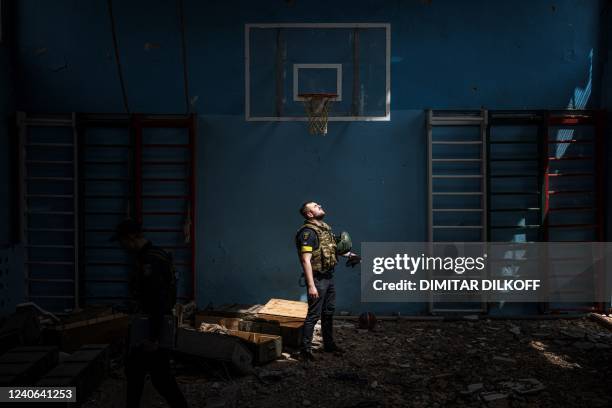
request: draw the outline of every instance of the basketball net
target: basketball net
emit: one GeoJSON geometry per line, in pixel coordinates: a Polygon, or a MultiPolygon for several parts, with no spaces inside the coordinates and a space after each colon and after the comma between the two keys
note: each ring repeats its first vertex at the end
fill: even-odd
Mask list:
{"type": "Polygon", "coordinates": [[[328,127],[328,115],[333,99],[338,96],[334,94],[301,94],[300,97],[304,98],[304,105],[306,113],[308,116],[310,134],[315,135],[326,135],[328,127]]]}

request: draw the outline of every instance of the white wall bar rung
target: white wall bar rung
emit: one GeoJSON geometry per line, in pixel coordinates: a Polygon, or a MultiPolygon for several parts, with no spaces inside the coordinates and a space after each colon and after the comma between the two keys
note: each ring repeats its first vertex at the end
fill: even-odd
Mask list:
{"type": "Polygon", "coordinates": [[[61,120],[53,121],[31,120],[29,120],[25,123],[27,126],[34,127],[66,127],[70,126],[71,121],[65,121],[61,120]]]}
{"type": "Polygon", "coordinates": [[[72,181],[75,180],[71,177],[27,177],[26,180],[31,181],[72,181]]]}
{"type": "Polygon", "coordinates": [[[477,125],[481,123],[480,121],[474,121],[456,120],[440,121],[438,120],[433,123],[434,126],[464,126],[477,125]]]}
{"type": "Polygon", "coordinates": [[[74,265],[74,262],[51,261],[50,261],[27,261],[26,263],[30,265],[53,265],[57,266],[68,265],[74,265]]]}
{"type": "MultiPolygon", "coordinates": [[[[428,206],[428,242],[447,242],[448,236],[444,236],[445,240],[436,238],[443,238],[444,230],[457,231],[455,241],[464,241],[477,239],[472,235],[464,235],[469,231],[477,231],[481,242],[487,241],[487,149],[486,145],[488,121],[488,113],[485,109],[477,111],[444,111],[428,110],[426,116],[427,146],[428,206]],[[452,135],[454,127],[467,127],[478,127],[479,140],[456,140],[452,135]],[[479,191],[436,191],[437,188],[458,190],[463,188],[473,190],[475,186],[466,183],[470,180],[479,180],[479,191]],[[469,199],[464,208],[434,208],[434,204],[438,207],[444,207],[449,205],[462,206],[457,200],[469,199]],[[474,174],[466,174],[466,169],[463,163],[478,164],[478,168],[474,167],[474,174]],[[444,138],[440,133],[434,141],[433,131],[437,127],[444,127],[444,138]],[[445,214],[453,215],[451,220],[436,219],[445,214]],[[478,157],[474,157],[475,153],[469,146],[479,146],[478,157]],[[453,180],[453,186],[444,183],[444,179],[453,180]],[[462,223],[468,225],[445,225],[450,223],[462,223]],[[480,204],[473,203],[473,199],[478,199],[480,204]],[[433,145],[439,146],[434,153],[433,145]],[[435,220],[434,213],[439,214],[435,220]],[[444,151],[443,145],[448,145],[444,151]],[[466,157],[460,157],[462,152],[466,157]],[[439,183],[434,186],[434,180],[439,183]],[[433,235],[435,230],[439,235],[433,235]],[[453,203],[447,202],[451,198],[453,203]],[[461,234],[467,238],[462,239],[461,234]]],[[[447,313],[467,312],[478,313],[486,311],[486,300],[483,296],[477,301],[478,305],[473,308],[466,308],[458,303],[458,308],[436,307],[445,300],[436,298],[430,293],[429,309],[431,313],[447,313]]]]}
{"type": "Polygon", "coordinates": [[[434,162],[480,162],[483,160],[479,158],[439,158],[437,159],[430,159],[434,162]]]}
{"type": "MultiPolygon", "coordinates": [[[[71,308],[79,310],[79,287],[78,264],[79,241],[78,218],[78,164],[77,160],[78,140],[76,129],[76,114],[58,115],[30,114],[16,112],[19,149],[19,227],[20,239],[25,248],[24,263],[25,299],[72,299],[71,303],[66,304],[62,309],[71,308]],[[63,266],[72,269],[72,276],[60,279],[43,276],[31,277],[31,268],[36,265],[63,266]],[[71,283],[72,290],[67,293],[47,293],[38,296],[31,292],[31,284],[37,284],[40,291],[40,285],[49,282],[71,283]],[[71,132],[72,140],[54,138],[39,140],[35,139],[43,130],[39,130],[33,135],[30,131],[30,127],[45,128],[64,127],[71,132]],[[63,173],[51,176],[30,174],[35,165],[54,166],[63,173]],[[57,148],[71,149],[71,159],[54,160],[58,152],[57,148]],[[67,185],[62,183],[35,183],[40,182],[73,182],[73,191],[51,190],[67,185]],[[57,232],[66,233],[72,237],[64,242],[57,242],[57,232]],[[35,160],[29,160],[33,148],[42,148],[35,160]],[[54,224],[49,223],[50,217],[33,217],[38,216],[70,216],[72,220],[64,218],[54,218],[54,224]],[[30,207],[33,198],[44,209],[36,210],[30,207]],[[53,251],[52,257],[43,249],[67,249],[69,252],[53,251]],[[56,224],[58,220],[63,220],[63,224],[56,224]],[[56,199],[69,199],[69,201],[56,199]]],[[[57,131],[50,131],[47,137],[57,134],[57,131]]]]}
{"type": "Polygon", "coordinates": [[[66,148],[74,146],[70,143],[29,143],[25,145],[28,147],[43,147],[62,148],[66,148]]]}
{"type": "Polygon", "coordinates": [[[484,194],[481,192],[433,192],[432,195],[474,195],[481,196],[484,194]]]}
{"type": "Polygon", "coordinates": [[[26,213],[32,215],[72,215],[75,213],[72,211],[37,211],[27,210],[26,213]]]}
{"type": "Polygon", "coordinates": [[[73,195],[69,194],[26,194],[27,199],[28,198],[73,198],[73,195]]]}
{"type": "Polygon", "coordinates": [[[52,165],[71,165],[72,163],[71,161],[67,161],[63,160],[62,161],[58,160],[28,160],[27,159],[26,164],[31,164],[52,165]]]}
{"type": "Polygon", "coordinates": [[[27,231],[40,232],[71,232],[75,230],[71,228],[70,228],[27,228],[27,231]]]}
{"type": "Polygon", "coordinates": [[[482,212],[483,210],[484,209],[480,209],[460,208],[441,208],[439,209],[434,209],[431,211],[436,212],[482,212]]]}
{"type": "Polygon", "coordinates": [[[46,245],[48,244],[42,245],[35,245],[29,244],[24,247],[28,248],[32,248],[47,249],[72,249],[75,247],[72,245],[46,245]]]}
{"type": "Polygon", "coordinates": [[[51,127],[57,126],[64,127],[72,127],[73,123],[73,115],[71,114],[62,115],[56,114],[51,115],[39,114],[25,114],[24,111],[24,116],[22,122],[23,125],[28,126],[51,127]]]}
{"type": "Polygon", "coordinates": [[[481,141],[475,141],[471,140],[467,141],[457,141],[443,140],[441,141],[433,141],[432,144],[451,145],[478,145],[484,143],[481,141]]]}
{"type": "Polygon", "coordinates": [[[538,207],[529,207],[525,208],[500,208],[492,209],[489,211],[496,212],[515,212],[534,211],[538,211],[541,209],[538,207]]]}
{"type": "Polygon", "coordinates": [[[481,229],[484,227],[481,225],[436,225],[432,227],[435,229],[481,229]]]}
{"type": "Polygon", "coordinates": [[[481,178],[484,176],[482,175],[453,175],[445,174],[443,175],[433,175],[432,178],[442,178],[440,179],[447,178],[445,179],[452,178],[461,178],[459,179],[468,178],[481,178]]]}

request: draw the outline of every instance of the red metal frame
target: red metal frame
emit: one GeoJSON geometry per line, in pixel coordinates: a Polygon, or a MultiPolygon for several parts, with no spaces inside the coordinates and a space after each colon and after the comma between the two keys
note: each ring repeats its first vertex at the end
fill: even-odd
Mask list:
{"type": "MultiPolygon", "coordinates": [[[[142,222],[144,216],[183,215],[190,218],[189,223],[189,241],[187,245],[190,251],[190,266],[192,290],[191,299],[196,300],[196,257],[195,253],[196,245],[195,213],[196,205],[196,149],[197,117],[196,113],[180,117],[170,116],[134,114],[132,123],[135,137],[135,183],[136,209],[137,219],[142,222]],[[143,143],[143,128],[185,128],[188,132],[188,144],[167,144],[143,143]],[[143,194],[143,181],[166,182],[173,182],[188,181],[189,189],[189,195],[143,194]],[[143,177],[143,166],[162,166],[164,165],[182,165],[189,166],[188,179],[168,178],[143,177]],[[189,149],[189,161],[156,160],[143,160],[142,156],[144,148],[156,148],[189,149]],[[187,211],[143,211],[143,202],[147,199],[181,199],[187,201],[187,211]]],[[[163,232],[179,232],[184,230],[179,230],[164,228],[153,228],[148,231],[163,232]]]]}
{"type": "Polygon", "coordinates": [[[142,199],[142,130],[141,115],[135,113],[132,117],[131,125],[134,133],[135,146],[134,151],[134,183],[135,205],[135,217],[137,222],[141,223],[143,222],[142,211],[143,206],[142,199]]]}
{"type": "MultiPolygon", "coordinates": [[[[606,242],[605,231],[605,202],[604,198],[605,186],[604,169],[605,150],[604,135],[606,119],[605,111],[597,111],[595,117],[595,136],[596,148],[595,152],[596,158],[595,170],[596,182],[596,188],[599,193],[597,196],[597,208],[596,219],[599,226],[597,233],[597,237],[600,242],[606,242]]],[[[604,302],[597,303],[598,312],[602,313],[606,310],[606,306],[604,302]]],[[[601,269],[605,266],[601,264],[598,272],[603,279],[606,270],[601,269]]],[[[603,285],[599,285],[600,293],[604,291],[603,285]]]]}
{"type": "MultiPolygon", "coordinates": [[[[170,216],[190,217],[189,231],[190,241],[185,245],[179,243],[163,246],[168,249],[189,249],[189,262],[176,262],[176,265],[187,266],[185,279],[190,272],[192,288],[191,298],[195,300],[196,288],[195,258],[196,238],[195,224],[196,194],[196,170],[195,163],[196,153],[197,115],[153,115],[138,113],[134,114],[80,114],[82,128],[122,128],[129,129],[133,142],[130,167],[132,174],[126,180],[133,180],[132,191],[129,195],[131,199],[131,217],[142,223],[145,217],[170,216]],[[188,130],[188,144],[181,144],[169,139],[167,144],[153,143],[145,143],[143,130],[147,128],[180,128],[188,130]],[[185,178],[144,176],[144,169],[148,166],[166,166],[175,165],[188,166],[188,174],[185,178]],[[144,194],[143,187],[144,182],[155,183],[185,183],[188,194],[144,194]],[[186,161],[158,160],[144,160],[144,149],[171,149],[175,151],[189,149],[186,161]],[[180,200],[187,201],[185,210],[162,210],[144,211],[147,199],[180,200]]],[[[144,230],[149,232],[170,233],[185,232],[185,228],[151,226],[144,230]]],[[[132,145],[118,144],[92,144],[88,147],[105,148],[131,148],[132,145]]],[[[109,234],[113,229],[90,229],[89,232],[109,234]]],[[[91,245],[87,248],[109,249],[115,247],[108,245],[91,245]]],[[[87,162],[97,164],[117,164],[125,162],[109,161],[87,162]]],[[[83,182],[92,181],[105,181],[103,178],[82,179],[83,182]]],[[[121,214],[121,212],[103,211],[94,214],[121,214]]],[[[90,282],[109,282],[112,280],[86,279],[90,282]]],[[[121,297],[98,297],[90,296],[89,299],[108,299],[121,297]]],[[[107,263],[106,266],[120,266],[119,263],[107,263]]],[[[117,282],[125,282],[125,279],[111,279],[117,282]]],[[[117,178],[106,178],[114,182],[117,178]]],[[[91,216],[92,212],[82,212],[91,216]]],[[[97,261],[85,262],[91,264],[97,261]]]]}
{"type": "MultiPolygon", "coordinates": [[[[603,141],[605,118],[604,111],[580,111],[572,112],[565,111],[561,112],[553,112],[547,116],[545,138],[543,145],[544,178],[543,189],[543,235],[544,241],[550,241],[550,228],[583,228],[596,230],[596,239],[601,242],[605,240],[603,165],[604,156],[603,141]],[[595,126],[595,140],[580,140],[550,141],[550,126],[565,126],[569,127],[582,125],[595,126]],[[551,225],[549,221],[549,213],[559,211],[581,211],[596,210],[596,224],[565,224],[551,225]],[[577,194],[586,193],[595,194],[596,198],[595,207],[550,208],[550,196],[561,194],[577,194]],[[576,190],[550,191],[549,177],[581,177],[584,176],[595,176],[594,190],[576,190]],[[550,174],[550,162],[562,160],[595,160],[593,173],[550,174]],[[562,144],[593,144],[594,156],[572,156],[560,158],[550,157],[548,145],[553,144],[562,144]]],[[[549,304],[546,305],[548,312],[555,313],[574,311],[589,312],[603,312],[606,304],[599,302],[589,307],[562,308],[550,309],[549,304]]],[[[595,278],[599,278],[601,281],[596,282],[596,288],[603,291],[603,273],[601,269],[595,278]]],[[[583,241],[569,241],[573,242],[585,242],[583,241]]]]}
{"type": "Polygon", "coordinates": [[[542,209],[542,228],[544,241],[549,241],[549,230],[548,226],[549,220],[550,202],[549,193],[549,183],[550,171],[549,150],[550,130],[550,116],[547,112],[545,116],[546,126],[545,130],[543,133],[545,140],[542,144],[543,170],[543,179],[542,188],[543,192],[542,209]]]}
{"type": "Polygon", "coordinates": [[[604,193],[605,189],[604,168],[604,160],[605,156],[604,147],[605,115],[605,111],[596,111],[595,132],[595,138],[596,148],[595,152],[596,156],[595,172],[596,178],[596,188],[599,193],[597,196],[597,222],[600,227],[598,233],[598,240],[603,242],[605,239],[605,220],[604,218],[605,210],[604,193]]]}
{"type": "Polygon", "coordinates": [[[191,172],[190,176],[191,186],[191,209],[190,214],[191,218],[190,231],[191,255],[191,264],[193,269],[192,276],[192,299],[196,300],[196,283],[197,283],[195,270],[196,258],[196,227],[196,180],[197,169],[196,152],[197,147],[196,143],[197,125],[197,116],[194,114],[190,114],[189,140],[191,147],[191,172]]]}
{"type": "MultiPolygon", "coordinates": [[[[84,233],[97,234],[109,234],[114,231],[110,226],[98,228],[85,228],[85,216],[108,215],[126,216],[126,212],[114,210],[108,211],[85,210],[84,199],[104,198],[130,198],[130,216],[142,223],[144,216],[181,216],[189,219],[188,232],[184,228],[150,228],[149,231],[175,233],[183,231],[189,233],[188,245],[171,243],[164,246],[169,249],[190,249],[189,261],[177,262],[177,266],[190,264],[192,291],[191,295],[194,300],[197,292],[197,278],[195,273],[196,225],[196,152],[197,118],[196,114],[184,115],[110,114],[81,113],[72,115],[69,122],[65,114],[38,115],[33,126],[41,126],[48,122],[53,126],[70,124],[77,129],[79,144],[77,174],[85,173],[85,166],[97,166],[126,165],[131,170],[132,174],[120,177],[105,176],[97,177],[79,177],[79,191],[85,191],[84,184],[92,182],[108,182],[123,181],[130,182],[132,190],[129,194],[79,194],[78,210],[81,215],[77,225],[81,233],[73,246],[48,245],[49,248],[71,249],[78,247],[82,254],[78,263],[83,266],[81,270],[85,278],[81,282],[111,281],[124,282],[126,279],[88,279],[86,265],[125,266],[122,262],[108,262],[92,259],[85,260],[86,249],[117,249],[116,245],[106,244],[88,244],[84,233]],[[188,144],[179,144],[170,139],[167,144],[143,143],[143,128],[177,128],[188,129],[188,144]],[[125,129],[130,131],[129,143],[87,143],[86,131],[91,128],[125,129]],[[153,149],[190,149],[184,162],[143,160],[143,152],[144,148],[153,149]],[[170,177],[166,178],[144,177],[143,172],[144,166],[164,166],[178,164],[188,166],[188,174],[183,178],[170,177]],[[129,149],[131,153],[131,160],[86,160],[85,148],[110,149],[129,149]],[[173,210],[165,211],[144,211],[144,201],[149,198],[182,199],[187,201],[186,208],[182,211],[173,210]],[[143,194],[143,182],[164,183],[185,183],[188,193],[149,195],[143,194]]],[[[57,161],[27,160],[28,164],[72,164],[72,161],[57,161]]],[[[44,143],[37,146],[48,148],[69,147],[67,143],[44,143]]],[[[122,296],[87,296],[83,299],[122,299],[122,296]]],[[[70,215],[54,211],[38,211],[37,214],[54,215],[70,215]]],[[[54,177],[46,177],[36,181],[69,181],[54,177]]],[[[26,118],[25,114],[17,115],[20,125],[26,118]]],[[[67,195],[53,195],[56,197],[71,198],[67,195]]],[[[54,298],[52,296],[40,295],[36,297],[54,298]]],[[[58,298],[70,298],[65,296],[54,296],[58,298]]],[[[52,261],[56,266],[60,263],[52,261]]],[[[20,195],[25,198],[25,192],[20,195]]],[[[189,267],[184,272],[189,273],[189,267]]]]}

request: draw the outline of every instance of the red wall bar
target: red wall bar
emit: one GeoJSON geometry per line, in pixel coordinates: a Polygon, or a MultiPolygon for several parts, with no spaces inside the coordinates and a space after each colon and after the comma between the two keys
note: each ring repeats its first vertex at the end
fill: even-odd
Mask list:
{"type": "Polygon", "coordinates": [[[196,176],[197,172],[196,151],[197,115],[193,113],[190,116],[189,135],[189,140],[191,156],[191,165],[190,180],[191,186],[190,199],[191,209],[190,214],[191,218],[190,231],[191,261],[192,277],[192,299],[196,300],[196,285],[197,281],[196,272],[196,221],[196,176]]]}
{"type": "Polygon", "coordinates": [[[135,145],[134,160],[135,161],[134,168],[134,177],[135,211],[135,217],[137,222],[142,223],[143,219],[142,210],[143,210],[142,195],[142,132],[141,115],[137,114],[133,114],[131,122],[135,140],[134,147],[135,145]]]}

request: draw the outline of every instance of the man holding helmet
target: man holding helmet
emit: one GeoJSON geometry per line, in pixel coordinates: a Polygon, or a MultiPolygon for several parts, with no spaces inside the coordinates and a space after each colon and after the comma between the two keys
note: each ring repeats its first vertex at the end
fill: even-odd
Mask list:
{"type": "Polygon", "coordinates": [[[344,351],[333,341],[333,316],[335,309],[335,298],[336,294],[333,278],[334,269],[338,262],[338,256],[344,256],[348,258],[346,265],[353,267],[361,262],[361,258],[351,251],[352,244],[348,233],[343,232],[338,236],[334,235],[330,226],[323,221],[325,212],[321,205],[315,202],[310,201],[304,203],[300,209],[300,213],[305,219],[296,236],[296,245],[307,288],[308,298],[308,312],[304,323],[300,359],[305,362],[315,361],[312,352],[312,339],[315,326],[320,317],[324,347],[324,351],[340,354],[344,351]]]}

